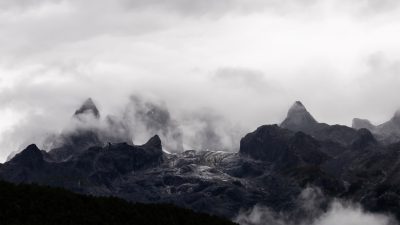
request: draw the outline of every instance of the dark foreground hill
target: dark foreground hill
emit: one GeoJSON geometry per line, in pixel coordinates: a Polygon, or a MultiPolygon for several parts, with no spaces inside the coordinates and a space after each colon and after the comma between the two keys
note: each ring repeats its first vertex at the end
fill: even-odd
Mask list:
{"type": "Polygon", "coordinates": [[[115,198],[95,197],[80,195],[58,188],[45,187],[34,185],[17,185],[0,181],[0,225],[92,225],[161,225],[190,225],[203,224],[233,225],[234,223],[224,219],[209,215],[196,213],[188,209],[179,208],[169,204],[132,204],[120,199],[115,198]]]}

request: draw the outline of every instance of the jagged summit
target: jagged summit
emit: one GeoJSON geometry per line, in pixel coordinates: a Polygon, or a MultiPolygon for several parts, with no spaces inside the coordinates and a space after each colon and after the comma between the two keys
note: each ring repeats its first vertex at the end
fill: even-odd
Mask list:
{"type": "Polygon", "coordinates": [[[293,130],[303,130],[307,127],[312,126],[318,123],[313,117],[307,110],[303,104],[299,101],[296,101],[290,108],[287,114],[287,116],[285,120],[280,124],[281,127],[286,128],[293,130]]]}
{"type": "Polygon", "coordinates": [[[99,111],[97,107],[91,98],[88,98],[81,106],[78,110],[75,111],[74,115],[77,116],[84,114],[92,114],[95,118],[99,118],[100,116],[100,115],[99,111]]]}
{"type": "Polygon", "coordinates": [[[285,128],[292,131],[301,131],[319,140],[329,140],[334,141],[343,145],[347,145],[351,144],[353,140],[357,135],[355,130],[351,128],[341,125],[329,125],[325,123],[320,123],[309,113],[305,107],[300,101],[296,101],[288,111],[286,119],[281,123],[280,127],[285,128]]]}
{"type": "Polygon", "coordinates": [[[162,143],[160,137],[157,135],[154,136],[148,140],[149,141],[142,146],[149,147],[153,147],[158,149],[162,149],[162,143]]]}
{"type": "Polygon", "coordinates": [[[23,151],[15,156],[15,158],[21,157],[23,156],[32,157],[36,155],[41,155],[41,152],[39,148],[34,144],[30,144],[30,145],[26,147],[23,151]]]}
{"type": "Polygon", "coordinates": [[[31,144],[19,153],[15,155],[15,157],[10,160],[9,163],[19,164],[20,165],[24,165],[30,168],[30,169],[34,169],[41,165],[42,164],[44,160],[43,155],[41,151],[35,144],[31,144]]]}
{"type": "Polygon", "coordinates": [[[352,128],[353,128],[358,130],[363,128],[367,129],[371,131],[374,129],[374,126],[369,120],[365,119],[354,118],[352,122],[352,128]]]}

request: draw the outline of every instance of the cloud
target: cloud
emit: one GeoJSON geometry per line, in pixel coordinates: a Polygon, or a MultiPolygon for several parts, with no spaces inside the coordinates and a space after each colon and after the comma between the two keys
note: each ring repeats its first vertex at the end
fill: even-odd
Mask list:
{"type": "Polygon", "coordinates": [[[398,75],[400,72],[400,60],[394,57],[390,57],[386,54],[382,52],[376,52],[369,55],[363,59],[363,69],[355,81],[354,96],[357,96],[356,101],[358,102],[356,106],[368,109],[358,113],[355,117],[370,118],[374,118],[372,121],[377,124],[385,122],[391,118],[398,109],[400,109],[400,103],[398,97],[400,93],[398,88],[400,84],[400,78],[398,75]]]}
{"type": "Polygon", "coordinates": [[[360,13],[377,14],[388,12],[398,9],[399,3],[395,0],[358,0],[346,1],[342,0],[338,1],[326,0],[321,1],[311,0],[249,0],[245,2],[238,0],[226,0],[214,1],[210,0],[198,1],[176,0],[167,1],[157,0],[102,0],[98,1],[90,0],[84,2],[76,0],[7,0],[0,2],[0,9],[4,10],[19,10],[20,12],[42,7],[46,5],[60,5],[65,4],[74,5],[78,7],[89,6],[93,6],[85,10],[90,13],[93,10],[105,9],[102,6],[124,9],[124,11],[144,11],[148,10],[161,13],[165,11],[183,16],[196,17],[210,16],[214,18],[222,16],[226,14],[235,13],[243,13],[245,14],[257,12],[282,13],[289,13],[307,9],[314,9],[317,5],[317,9],[323,9],[323,6],[331,6],[348,7],[353,10],[348,11],[352,13],[356,12],[360,13]]]}
{"type": "Polygon", "coordinates": [[[195,111],[185,113],[182,118],[180,125],[183,131],[183,136],[185,141],[186,148],[193,149],[226,151],[231,152],[237,152],[239,149],[239,142],[246,132],[246,128],[242,127],[234,122],[230,121],[220,114],[211,109],[200,109],[195,111]]]}
{"type": "Polygon", "coordinates": [[[365,212],[361,207],[357,205],[347,204],[342,203],[338,201],[333,202],[328,211],[315,221],[313,225],[332,225],[339,224],[348,225],[346,224],[353,225],[393,225],[397,224],[394,219],[388,216],[381,214],[376,214],[365,212]]]}
{"type": "Polygon", "coordinates": [[[385,13],[391,12],[395,12],[399,7],[399,2],[395,0],[363,0],[359,1],[347,1],[347,5],[357,10],[358,13],[369,16],[377,15],[381,15],[385,13]]]}
{"type": "MultiPolygon", "coordinates": [[[[1,143],[2,149],[9,149],[13,151],[3,151],[3,155],[12,152],[11,157],[31,143],[37,144],[40,148],[48,151],[52,149],[64,146],[75,149],[85,149],[92,146],[100,146],[109,142],[114,143],[125,142],[131,144],[141,144],[146,143],[148,139],[157,134],[162,140],[164,149],[171,152],[179,152],[190,149],[199,150],[220,150],[238,152],[240,137],[245,133],[243,128],[237,126],[212,110],[198,110],[194,111],[186,110],[180,114],[172,115],[166,103],[154,97],[139,95],[132,95],[124,105],[115,108],[111,114],[100,112],[101,117],[93,116],[92,111],[81,115],[74,115],[75,109],[54,116],[54,110],[47,112],[37,112],[33,111],[27,114],[24,119],[2,134],[3,139],[1,143]]],[[[54,104],[50,103],[49,108],[54,104]]],[[[66,109],[57,109],[62,111],[66,109]]]]}
{"type": "Polygon", "coordinates": [[[298,199],[296,208],[294,212],[284,212],[278,213],[266,207],[260,206],[259,205],[247,211],[242,211],[238,216],[235,221],[241,225],[335,225],[339,224],[344,225],[397,225],[398,223],[392,216],[383,214],[366,212],[359,204],[357,204],[338,199],[334,199],[329,203],[327,208],[323,211],[323,204],[330,200],[325,198],[319,190],[310,187],[303,190],[298,199]]]}
{"type": "Polygon", "coordinates": [[[242,225],[335,225],[339,224],[344,225],[394,225],[398,224],[392,217],[385,215],[365,212],[358,204],[348,204],[338,201],[331,203],[331,204],[326,212],[315,218],[310,221],[304,222],[299,222],[299,223],[288,220],[288,216],[279,214],[276,213],[267,208],[257,206],[250,211],[243,215],[241,215],[237,218],[236,222],[242,225]]]}
{"type": "Polygon", "coordinates": [[[64,0],[17,0],[13,1],[1,1],[0,4],[0,9],[4,10],[9,9],[17,8],[18,9],[25,9],[25,10],[31,7],[36,7],[40,6],[44,4],[55,3],[59,3],[63,1],[64,0]]]}
{"type": "Polygon", "coordinates": [[[188,148],[202,148],[235,149],[240,136],[262,124],[282,122],[288,107],[296,100],[302,100],[318,120],[323,122],[349,124],[354,116],[380,121],[391,115],[396,104],[396,63],[399,58],[398,5],[393,1],[385,0],[380,3],[370,0],[353,1],[313,0],[249,0],[194,1],[178,0],[165,1],[157,0],[87,0],[0,0],[0,113],[7,122],[0,122],[1,150],[0,157],[4,159],[11,152],[23,147],[21,143],[41,141],[40,135],[51,131],[60,132],[67,124],[71,115],[83,100],[90,96],[96,99],[104,115],[115,115],[122,111],[131,94],[141,94],[155,96],[164,102],[172,119],[179,120],[179,126],[184,128],[193,125],[183,136],[192,143],[188,148]],[[384,64],[373,66],[361,60],[374,52],[382,52],[386,57],[384,64]],[[195,137],[194,133],[203,133],[202,137],[209,136],[210,143],[195,137]],[[28,137],[28,131],[34,131],[36,138],[28,137]],[[193,119],[187,113],[197,114],[193,119]]]}
{"type": "MultiPolygon", "coordinates": [[[[243,68],[221,68],[216,71],[214,76],[214,80],[223,84],[231,86],[234,88],[247,88],[252,90],[261,91],[274,91],[275,87],[271,85],[266,79],[264,74],[262,71],[254,70],[243,68]]],[[[271,83],[275,83],[272,80],[271,83]]]]}
{"type": "MultiPolygon", "coordinates": [[[[63,4],[67,2],[70,4],[80,6],[92,6],[93,9],[99,9],[101,5],[117,7],[133,11],[140,11],[149,10],[158,12],[167,11],[171,13],[176,13],[183,16],[195,17],[200,16],[207,16],[218,17],[228,13],[245,13],[260,12],[266,9],[271,8],[275,9],[280,8],[290,8],[294,6],[307,6],[315,3],[315,0],[299,0],[295,1],[291,0],[268,0],[264,1],[260,0],[249,0],[245,2],[238,0],[226,0],[214,1],[210,0],[198,1],[174,0],[169,1],[155,0],[149,0],[145,1],[141,0],[103,0],[97,1],[91,0],[83,2],[76,0],[23,0],[7,1],[7,0],[0,3],[1,9],[9,9],[30,10],[33,8],[38,8],[48,4],[63,4]]],[[[90,13],[90,8],[86,10],[90,13]]]]}

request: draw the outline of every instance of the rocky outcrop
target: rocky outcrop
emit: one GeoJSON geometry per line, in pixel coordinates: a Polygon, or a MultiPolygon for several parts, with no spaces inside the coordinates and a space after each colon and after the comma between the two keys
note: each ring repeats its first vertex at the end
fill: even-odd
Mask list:
{"type": "Polygon", "coordinates": [[[241,141],[240,146],[240,155],[244,156],[248,156],[256,160],[260,160],[270,162],[281,167],[297,167],[307,165],[319,165],[329,157],[320,150],[321,146],[318,142],[310,136],[300,132],[295,133],[275,125],[271,125],[269,126],[261,126],[255,131],[246,135],[241,141]]]}
{"type": "Polygon", "coordinates": [[[287,116],[285,120],[280,124],[280,127],[292,130],[293,131],[300,131],[307,132],[316,129],[316,126],[320,125],[318,123],[314,118],[307,110],[303,104],[299,101],[296,101],[290,108],[287,114],[287,116]]]}
{"type": "Polygon", "coordinates": [[[363,149],[368,147],[372,147],[378,145],[378,143],[374,136],[373,135],[368,129],[363,128],[357,131],[358,136],[353,140],[352,146],[353,149],[363,149]]]}
{"type": "Polygon", "coordinates": [[[97,119],[100,118],[100,114],[98,109],[97,107],[91,98],[88,98],[80,107],[80,108],[75,111],[74,116],[78,118],[83,115],[90,115],[97,119]]]}

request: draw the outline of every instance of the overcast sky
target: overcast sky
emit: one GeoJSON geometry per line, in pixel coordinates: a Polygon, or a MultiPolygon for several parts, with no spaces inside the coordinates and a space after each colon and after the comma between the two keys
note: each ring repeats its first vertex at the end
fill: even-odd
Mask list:
{"type": "Polygon", "coordinates": [[[4,161],[8,154],[13,151],[28,140],[33,142],[44,133],[62,129],[76,109],[85,98],[93,97],[103,113],[112,113],[121,109],[133,93],[163,100],[175,117],[184,112],[209,110],[250,131],[262,124],[282,122],[289,106],[296,100],[301,100],[318,121],[351,125],[352,117],[368,118],[376,124],[388,120],[400,105],[400,1],[394,0],[161,0],[0,0],[0,161],[4,161]]]}

